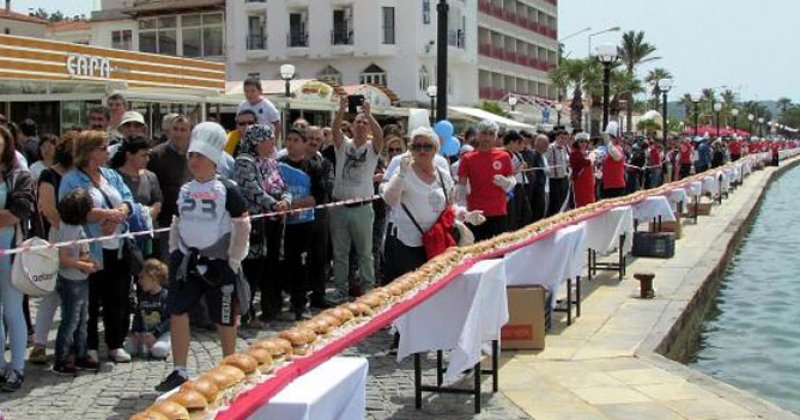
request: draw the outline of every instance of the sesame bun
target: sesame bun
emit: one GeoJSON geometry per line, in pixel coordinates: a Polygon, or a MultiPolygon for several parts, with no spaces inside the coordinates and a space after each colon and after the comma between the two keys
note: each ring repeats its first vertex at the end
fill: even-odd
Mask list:
{"type": "Polygon", "coordinates": [[[316,338],[316,333],[307,328],[301,327],[295,327],[291,329],[283,331],[279,334],[280,337],[290,342],[292,346],[292,353],[300,356],[304,355],[308,352],[310,345],[316,338]]]}
{"type": "Polygon", "coordinates": [[[245,379],[245,373],[241,370],[232,366],[226,365],[222,365],[208,371],[200,377],[203,377],[209,379],[216,383],[220,390],[224,390],[233,386],[245,379]]]}
{"type": "Polygon", "coordinates": [[[251,347],[244,351],[244,355],[245,354],[251,357],[257,361],[259,370],[263,374],[267,374],[272,372],[273,368],[273,360],[271,352],[268,350],[263,348],[251,347]]]}
{"type": "Polygon", "coordinates": [[[231,355],[224,358],[221,364],[223,365],[232,366],[239,369],[247,375],[255,374],[259,364],[253,357],[242,353],[236,353],[231,355]]]}
{"type": "Polygon", "coordinates": [[[177,403],[168,400],[155,403],[147,410],[150,411],[155,412],[164,416],[170,420],[189,420],[190,416],[188,410],[183,406],[177,403]]]}
{"type": "Polygon", "coordinates": [[[403,287],[401,285],[394,283],[392,283],[386,287],[391,294],[392,298],[401,298],[405,291],[403,287]]]}
{"type": "Polygon", "coordinates": [[[371,316],[373,311],[372,311],[371,307],[363,302],[357,302],[347,304],[345,308],[352,312],[355,317],[360,317],[371,316]]]}
{"type": "Polygon", "coordinates": [[[370,314],[374,310],[383,306],[384,302],[380,296],[376,294],[368,294],[363,296],[355,302],[363,304],[370,308],[370,314]]]}
{"type": "Polygon", "coordinates": [[[328,314],[339,319],[343,323],[341,324],[345,324],[354,318],[353,313],[342,306],[338,306],[340,307],[333,308],[325,311],[324,313],[328,314]]]}
{"type": "Polygon", "coordinates": [[[327,335],[333,328],[327,320],[319,318],[314,318],[302,324],[305,327],[310,329],[318,335],[327,335]]]}
{"type": "Polygon", "coordinates": [[[190,413],[194,411],[201,411],[206,409],[208,404],[204,395],[196,391],[190,390],[185,391],[180,391],[170,396],[167,400],[181,405],[189,411],[190,413]]]}
{"type": "Polygon", "coordinates": [[[148,410],[143,412],[137,413],[131,416],[128,420],[170,420],[170,418],[165,415],[158,412],[148,410]]]}
{"type": "Polygon", "coordinates": [[[193,380],[183,383],[180,388],[180,391],[193,391],[202,394],[208,404],[216,404],[218,399],[220,396],[220,388],[211,378],[200,377],[193,380]]]}
{"type": "Polygon", "coordinates": [[[337,318],[331,315],[323,313],[323,314],[318,315],[313,319],[318,319],[325,322],[333,328],[337,328],[337,327],[341,326],[342,322],[337,318]]]}

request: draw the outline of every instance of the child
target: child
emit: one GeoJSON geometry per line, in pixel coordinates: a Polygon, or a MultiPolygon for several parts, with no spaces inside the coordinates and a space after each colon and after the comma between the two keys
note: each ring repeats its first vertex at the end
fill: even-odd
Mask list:
{"type": "Polygon", "coordinates": [[[167,290],[163,287],[167,284],[168,276],[168,266],[157,259],[148,259],[144,264],[142,271],[139,275],[138,280],[137,302],[130,336],[125,340],[124,347],[127,352],[133,356],[150,357],[157,359],[166,359],[170,351],[169,318],[167,314],[167,290]]]}
{"type": "Polygon", "coordinates": [[[221,160],[226,133],[219,124],[205,121],[194,128],[188,150],[188,167],[193,179],[181,187],[178,197],[178,214],[173,220],[169,236],[170,265],[169,269],[170,289],[167,299],[167,307],[170,314],[170,331],[174,371],[156,387],[156,391],[165,392],[179,386],[188,379],[187,362],[190,340],[189,311],[205,295],[211,321],[215,323],[222,342],[223,355],[228,356],[235,351],[236,323],[239,310],[246,311],[249,300],[249,290],[240,275],[242,261],[248,253],[250,227],[246,202],[235,183],[216,176],[216,168],[221,160]]]}
{"type": "MultiPolygon", "coordinates": [[[[99,363],[87,354],[87,339],[89,288],[88,275],[97,271],[98,266],[90,257],[88,244],[61,247],[59,251],[60,265],[56,288],[61,302],[62,320],[57,333],[53,372],[60,375],[76,375],[77,368],[98,371],[99,363]],[[74,345],[76,350],[76,357],[74,363],[69,360],[70,347],[74,345]]],[[[69,193],[56,205],[61,221],[60,225],[51,227],[49,238],[52,243],[73,241],[87,238],[83,227],[87,222],[87,217],[93,206],[92,198],[85,189],[75,189],[69,193]]]]}

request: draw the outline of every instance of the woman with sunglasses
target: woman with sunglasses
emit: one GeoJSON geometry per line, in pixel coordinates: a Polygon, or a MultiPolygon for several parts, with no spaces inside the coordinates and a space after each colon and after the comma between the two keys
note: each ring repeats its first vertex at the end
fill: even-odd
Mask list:
{"type": "MultiPolygon", "coordinates": [[[[402,156],[397,173],[384,186],[383,197],[387,204],[392,207],[384,250],[386,259],[385,276],[390,281],[423,265],[428,259],[422,240],[422,234],[432,227],[446,207],[453,205],[453,190],[454,184],[448,170],[442,170],[434,164],[434,157],[439,149],[438,135],[428,127],[420,127],[412,132],[410,146],[411,155],[402,156]]],[[[485,221],[480,211],[468,213],[463,209],[458,209],[457,214],[474,224],[479,224],[485,221]]]]}

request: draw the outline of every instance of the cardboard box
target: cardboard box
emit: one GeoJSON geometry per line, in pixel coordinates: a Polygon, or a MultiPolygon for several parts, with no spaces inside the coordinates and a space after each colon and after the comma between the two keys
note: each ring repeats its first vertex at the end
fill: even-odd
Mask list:
{"type": "MultiPolygon", "coordinates": [[[[697,207],[698,211],[698,215],[705,216],[709,216],[711,213],[712,203],[705,203],[701,202],[697,207]]],[[[687,217],[694,217],[695,204],[690,204],[687,217]]]]}
{"type": "Polygon", "coordinates": [[[529,349],[540,350],[545,348],[545,308],[546,290],[540,286],[525,286],[523,287],[508,287],[507,292],[508,296],[509,322],[501,330],[501,350],[522,349],[529,349]]]}

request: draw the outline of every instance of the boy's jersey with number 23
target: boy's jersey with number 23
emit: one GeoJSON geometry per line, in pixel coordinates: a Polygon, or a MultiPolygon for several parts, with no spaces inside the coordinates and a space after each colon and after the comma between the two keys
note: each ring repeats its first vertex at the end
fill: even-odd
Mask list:
{"type": "Polygon", "coordinates": [[[181,187],[177,203],[180,220],[180,236],[183,244],[190,248],[205,249],[213,245],[225,235],[231,232],[231,219],[240,217],[246,213],[248,205],[238,189],[232,181],[227,184],[218,178],[204,183],[193,180],[181,187]]]}

